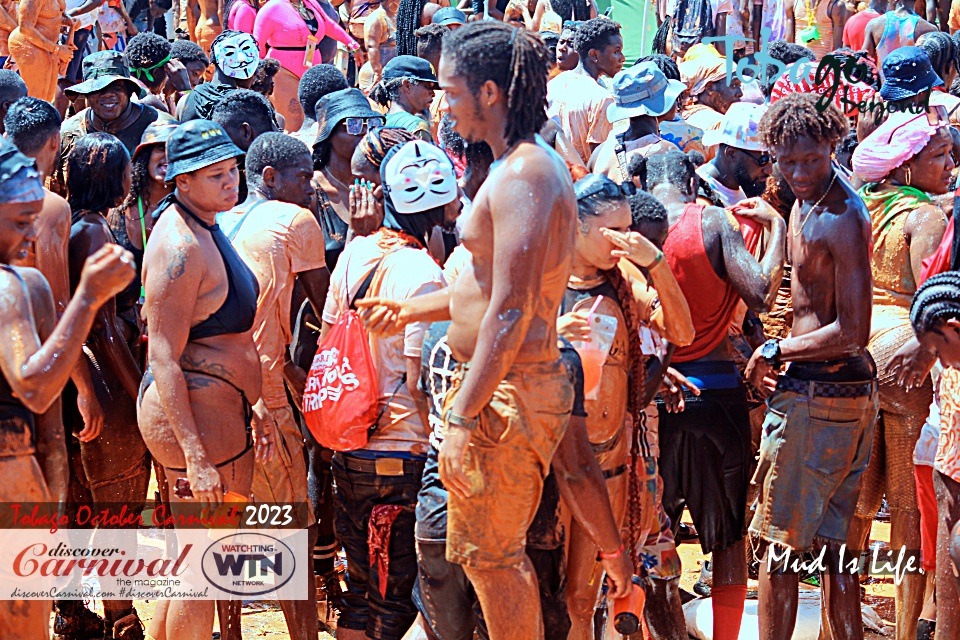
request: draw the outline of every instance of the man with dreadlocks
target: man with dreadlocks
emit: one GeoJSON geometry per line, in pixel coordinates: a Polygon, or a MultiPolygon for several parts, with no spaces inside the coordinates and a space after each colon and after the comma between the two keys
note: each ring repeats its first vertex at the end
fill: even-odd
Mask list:
{"type": "Polygon", "coordinates": [[[620,25],[606,17],[598,17],[582,24],[576,31],[573,44],[579,55],[579,65],[574,69],[560,74],[550,82],[551,114],[558,122],[584,164],[588,164],[593,153],[607,138],[613,128],[607,116],[608,106],[614,102],[611,92],[598,81],[601,76],[612,78],[622,69],[625,61],[623,54],[623,39],[620,33],[620,25]]]}
{"type": "MultiPolygon", "coordinates": [[[[439,75],[455,130],[468,142],[488,142],[498,162],[474,199],[470,218],[461,237],[473,260],[460,274],[452,290],[401,302],[375,300],[361,301],[371,322],[386,322],[390,329],[412,321],[452,319],[447,341],[455,358],[462,363],[445,404],[446,435],[438,456],[440,477],[449,493],[446,558],[461,565],[476,590],[492,640],[543,638],[543,626],[534,571],[524,551],[524,538],[539,503],[544,476],[567,425],[573,402],[573,386],[557,350],[556,315],[569,278],[576,219],[575,198],[568,169],[558,156],[535,139],[545,120],[547,51],[537,35],[500,23],[472,23],[451,33],[444,41],[439,75]]],[[[626,551],[623,547],[602,549],[603,562],[612,562],[626,551]]],[[[631,584],[613,583],[610,596],[625,596],[631,584]]]]}
{"type": "Polygon", "coordinates": [[[872,281],[870,255],[872,224],[865,206],[846,180],[838,180],[830,156],[849,128],[840,110],[831,104],[820,112],[815,94],[791,94],[774,104],[760,120],[760,138],[777,159],[780,171],[797,198],[787,239],[792,268],[791,286],[794,316],[790,338],[770,340],[753,353],[745,373],[754,385],[762,385],[769,375],[779,375],[774,393],[768,399],[758,466],[754,479],[760,490],[750,531],[760,542],[761,571],[759,593],[759,623],[762,637],[790,637],[795,626],[799,575],[788,569],[789,553],[825,550],[822,577],[826,624],[834,638],[863,639],[857,576],[837,566],[838,555],[848,533],[860,491],[860,478],[867,466],[879,404],[876,367],[866,349],[871,326],[872,281]],[[779,373],[783,362],[791,362],[785,373],[779,373]]]}

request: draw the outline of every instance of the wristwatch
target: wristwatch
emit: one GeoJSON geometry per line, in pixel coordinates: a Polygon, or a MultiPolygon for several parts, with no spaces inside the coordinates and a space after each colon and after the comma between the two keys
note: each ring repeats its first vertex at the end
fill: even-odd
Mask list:
{"type": "Polygon", "coordinates": [[[480,416],[478,415],[472,418],[466,418],[455,413],[451,410],[447,410],[444,416],[444,423],[449,426],[454,426],[462,428],[472,432],[476,430],[480,423],[480,416]]]}
{"type": "Polygon", "coordinates": [[[761,356],[769,366],[775,369],[779,369],[782,365],[781,358],[781,354],[780,341],[776,339],[770,339],[763,344],[760,350],[761,356]]]}

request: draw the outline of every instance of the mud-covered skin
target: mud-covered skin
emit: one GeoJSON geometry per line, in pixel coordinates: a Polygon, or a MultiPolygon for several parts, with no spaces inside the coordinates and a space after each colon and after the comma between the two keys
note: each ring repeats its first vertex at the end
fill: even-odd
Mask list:
{"type": "MultiPolygon", "coordinates": [[[[154,380],[142,393],[138,411],[139,428],[151,452],[164,468],[170,486],[180,477],[187,477],[197,502],[218,505],[227,491],[249,496],[254,462],[252,451],[221,467],[214,466],[245,450],[247,439],[243,394],[255,409],[253,429],[258,454],[270,455],[273,443],[260,398],[261,370],[251,332],[218,335],[189,342],[189,330],[221,308],[230,289],[223,258],[210,232],[174,204],[160,215],[153,232],[164,241],[150,243],[144,257],[143,277],[146,295],[143,314],[150,336],[148,366],[154,380]],[[186,468],[186,472],[174,472],[171,467],[186,468]]],[[[229,209],[236,204],[239,178],[235,160],[231,158],[176,178],[178,199],[207,225],[214,224],[216,212],[229,209]]],[[[213,602],[173,601],[151,622],[151,635],[199,640],[208,638],[213,625],[213,602]]]]}
{"type": "MultiPolygon", "coordinates": [[[[780,342],[782,361],[825,362],[864,354],[870,331],[872,296],[872,277],[869,258],[871,223],[861,199],[845,180],[832,181],[831,147],[830,143],[803,136],[793,141],[790,147],[773,149],[780,171],[797,198],[792,214],[787,241],[792,266],[791,289],[794,311],[792,336],[780,342]]],[[[769,572],[766,562],[761,562],[759,620],[762,638],[774,640],[791,637],[796,620],[798,574],[769,572]]],[[[855,639],[863,637],[857,576],[834,571],[822,576],[827,621],[834,637],[855,639]]],[[[746,375],[755,384],[763,384],[763,379],[771,370],[757,350],[748,364],[746,375]]],[[[816,547],[826,546],[829,552],[838,552],[842,541],[814,540],[816,547]]]]}
{"type": "Polygon", "coordinates": [[[8,40],[10,55],[16,62],[22,77],[28,88],[29,95],[52,103],[55,96],[60,63],[71,60],[73,52],[68,46],[58,44],[61,27],[73,25],[73,21],[65,15],[66,3],[62,0],[25,0],[19,4],[18,13],[19,26],[10,33],[8,40]]]}

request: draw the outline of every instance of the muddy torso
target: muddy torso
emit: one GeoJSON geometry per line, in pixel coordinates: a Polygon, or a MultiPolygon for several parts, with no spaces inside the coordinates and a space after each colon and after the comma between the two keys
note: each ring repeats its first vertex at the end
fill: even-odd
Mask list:
{"type": "MultiPolygon", "coordinates": [[[[515,360],[518,364],[556,360],[560,356],[557,348],[556,314],[564,295],[570,272],[574,233],[575,211],[571,205],[573,196],[568,172],[554,153],[543,148],[523,150],[530,145],[522,145],[507,155],[505,160],[495,165],[475,198],[470,218],[463,229],[462,242],[472,256],[471,264],[464,269],[452,289],[450,306],[452,323],[448,335],[449,347],[460,362],[467,362],[472,358],[482,320],[488,307],[493,286],[494,224],[490,203],[503,196],[494,194],[507,187],[512,176],[505,175],[506,164],[517,160],[555,163],[557,170],[555,184],[544,184],[544,200],[536,228],[516,228],[518,234],[549,234],[548,243],[544,248],[543,273],[531,314],[531,319],[515,360]],[[570,201],[557,195],[562,188],[570,191],[570,201]]],[[[512,224],[509,219],[501,219],[498,224],[512,224]]],[[[520,315],[520,309],[506,312],[520,315]]],[[[538,146],[545,145],[539,138],[538,146]]],[[[512,274],[521,279],[523,274],[512,274]]]]}

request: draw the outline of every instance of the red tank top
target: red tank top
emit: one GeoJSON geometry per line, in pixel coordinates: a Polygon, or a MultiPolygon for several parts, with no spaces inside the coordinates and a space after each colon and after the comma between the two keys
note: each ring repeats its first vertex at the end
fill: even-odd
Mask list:
{"type": "Polygon", "coordinates": [[[693,361],[710,353],[728,334],[728,329],[740,297],[730,283],[717,276],[706,253],[703,237],[702,216],[705,206],[692,203],[687,205],[680,217],[670,229],[663,251],[670,267],[688,303],[695,330],[694,340],[689,346],[677,348],[672,361],[679,363],[693,361]]]}

